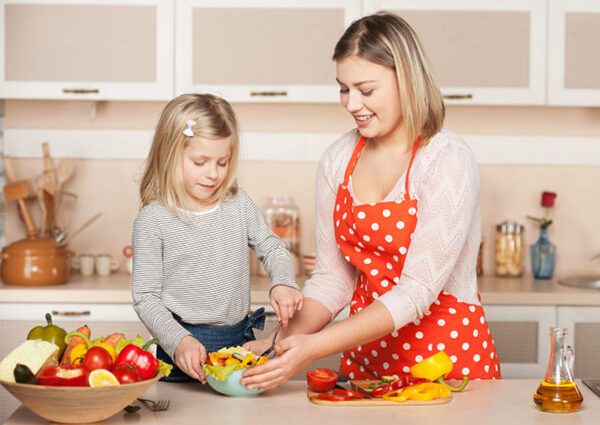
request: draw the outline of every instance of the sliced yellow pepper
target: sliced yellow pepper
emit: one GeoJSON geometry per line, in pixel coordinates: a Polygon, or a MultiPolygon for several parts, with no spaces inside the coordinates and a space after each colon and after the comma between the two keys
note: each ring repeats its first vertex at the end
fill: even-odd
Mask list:
{"type": "Polygon", "coordinates": [[[219,363],[219,359],[216,352],[212,352],[210,353],[209,354],[209,358],[210,364],[214,365],[218,365],[219,363]]]}
{"type": "Polygon", "coordinates": [[[456,392],[461,391],[465,388],[469,381],[469,378],[465,376],[461,384],[456,387],[450,385],[445,382],[444,379],[453,369],[453,363],[447,354],[443,351],[439,351],[439,352],[431,356],[412,366],[410,370],[411,375],[417,378],[423,378],[433,382],[434,381],[446,386],[451,391],[456,392]]]}
{"type": "Polygon", "coordinates": [[[241,362],[237,359],[232,357],[233,358],[230,358],[226,359],[225,364],[226,366],[232,364],[238,364],[241,362]]]}
{"type": "Polygon", "coordinates": [[[442,398],[451,397],[451,392],[445,385],[434,383],[424,383],[406,387],[403,389],[395,390],[382,395],[382,399],[397,402],[402,402],[408,400],[427,401],[442,398]]]}
{"type": "Polygon", "coordinates": [[[250,364],[249,363],[253,361],[255,357],[255,355],[251,353],[247,353],[249,354],[246,354],[240,366],[243,367],[245,367],[250,364]]]}

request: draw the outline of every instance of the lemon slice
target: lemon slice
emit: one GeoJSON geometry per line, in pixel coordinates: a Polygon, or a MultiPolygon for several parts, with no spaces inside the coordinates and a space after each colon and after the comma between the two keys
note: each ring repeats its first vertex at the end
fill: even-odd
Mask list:
{"type": "Polygon", "coordinates": [[[99,387],[112,386],[121,385],[117,379],[114,374],[109,371],[105,369],[96,369],[91,372],[88,377],[88,382],[90,387],[99,387]]]}

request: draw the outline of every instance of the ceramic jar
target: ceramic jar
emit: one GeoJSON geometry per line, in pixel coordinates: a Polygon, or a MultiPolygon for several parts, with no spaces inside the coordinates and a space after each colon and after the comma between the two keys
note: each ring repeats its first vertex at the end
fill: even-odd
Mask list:
{"type": "Polygon", "coordinates": [[[75,254],[63,246],[57,244],[55,240],[51,238],[22,239],[4,247],[2,251],[2,263],[0,269],[0,276],[3,282],[10,285],[36,286],[51,285],[57,285],[66,283],[70,275],[70,259],[75,254]]]}

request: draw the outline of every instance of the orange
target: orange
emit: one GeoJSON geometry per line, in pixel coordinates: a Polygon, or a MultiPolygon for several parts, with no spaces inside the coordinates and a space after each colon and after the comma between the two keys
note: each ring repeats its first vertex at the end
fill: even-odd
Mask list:
{"type": "Polygon", "coordinates": [[[113,373],[105,369],[96,369],[91,372],[88,377],[88,382],[90,387],[99,387],[112,386],[119,385],[119,382],[113,373]]]}

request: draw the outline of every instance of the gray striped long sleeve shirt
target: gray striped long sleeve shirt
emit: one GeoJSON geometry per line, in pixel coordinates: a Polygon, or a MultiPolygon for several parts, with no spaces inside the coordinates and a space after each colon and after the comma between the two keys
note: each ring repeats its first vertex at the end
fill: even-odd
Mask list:
{"type": "Polygon", "coordinates": [[[272,286],[281,284],[300,289],[295,282],[294,265],[284,243],[272,231],[266,223],[260,211],[246,192],[240,189],[236,196],[230,196],[212,210],[199,213],[187,213],[183,218],[156,201],[142,208],[134,222],[133,235],[133,262],[132,285],[133,306],[140,319],[154,337],[159,338],[161,346],[173,359],[175,350],[181,339],[190,334],[173,318],[172,313],[177,314],[184,322],[192,324],[232,325],[244,319],[250,309],[250,291],[248,247],[252,248],[263,264],[272,281],[272,286]]]}

